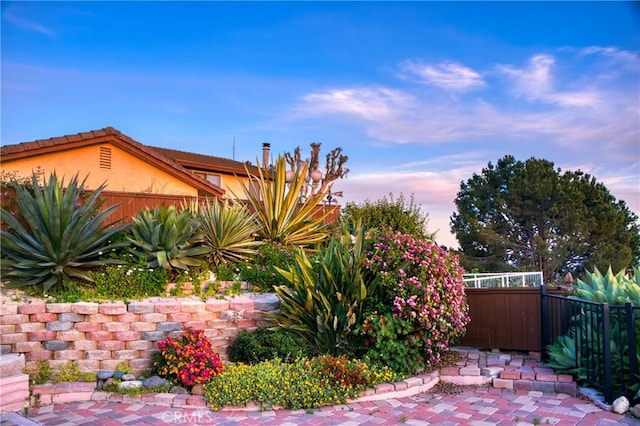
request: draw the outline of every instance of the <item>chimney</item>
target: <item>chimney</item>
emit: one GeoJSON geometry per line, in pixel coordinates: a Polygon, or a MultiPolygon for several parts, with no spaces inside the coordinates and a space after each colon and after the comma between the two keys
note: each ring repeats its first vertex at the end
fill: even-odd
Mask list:
{"type": "Polygon", "coordinates": [[[270,143],[263,143],[263,168],[268,171],[270,159],[270,143]]]}

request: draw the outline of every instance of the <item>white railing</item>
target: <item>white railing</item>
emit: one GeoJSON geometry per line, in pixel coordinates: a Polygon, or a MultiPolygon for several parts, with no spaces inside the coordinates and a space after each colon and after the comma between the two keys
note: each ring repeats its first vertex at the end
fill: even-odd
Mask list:
{"type": "Polygon", "coordinates": [[[467,287],[472,288],[505,287],[540,287],[543,283],[543,272],[519,272],[517,273],[488,273],[464,274],[464,278],[467,287]]]}

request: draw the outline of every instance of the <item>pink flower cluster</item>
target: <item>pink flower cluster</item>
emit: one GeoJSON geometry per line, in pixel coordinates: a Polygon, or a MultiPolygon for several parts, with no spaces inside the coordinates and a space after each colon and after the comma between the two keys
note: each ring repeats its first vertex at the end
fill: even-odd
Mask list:
{"type": "Polygon", "coordinates": [[[158,343],[161,361],[155,364],[159,375],[175,379],[178,383],[190,387],[196,384],[204,383],[212,377],[224,371],[224,364],[218,353],[212,350],[211,343],[205,335],[203,330],[197,330],[189,328],[185,328],[182,335],[177,338],[168,337],[158,343]]]}
{"type": "Polygon", "coordinates": [[[387,232],[379,237],[378,241],[374,244],[375,251],[370,257],[367,266],[380,275],[392,303],[392,313],[394,317],[409,320],[413,326],[410,334],[415,338],[416,334],[426,343],[429,361],[437,361],[440,353],[448,347],[451,340],[463,335],[470,320],[468,313],[463,276],[464,270],[460,267],[458,257],[429,241],[416,239],[412,236],[395,232],[387,232]]]}

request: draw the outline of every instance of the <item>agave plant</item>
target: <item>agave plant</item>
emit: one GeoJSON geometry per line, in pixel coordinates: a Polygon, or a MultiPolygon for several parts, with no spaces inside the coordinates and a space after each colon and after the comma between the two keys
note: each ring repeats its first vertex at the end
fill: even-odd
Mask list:
{"type": "Polygon", "coordinates": [[[246,206],[226,199],[223,201],[216,199],[212,201],[208,199],[202,204],[193,201],[187,208],[199,218],[203,232],[204,244],[209,247],[208,260],[215,265],[241,263],[256,255],[257,249],[264,242],[256,240],[256,236],[260,229],[256,216],[249,211],[246,206]]]}
{"type": "Polygon", "coordinates": [[[364,318],[364,301],[377,287],[377,279],[369,282],[365,281],[366,269],[365,264],[366,256],[363,228],[359,227],[354,238],[345,228],[342,234],[330,240],[326,248],[319,249],[318,258],[318,267],[314,267],[304,251],[299,248],[296,257],[296,262],[286,270],[275,268],[288,281],[289,285],[276,286],[275,290],[282,300],[280,310],[269,315],[281,327],[303,338],[313,347],[324,353],[353,355],[361,346],[358,330],[364,318]]]}
{"type": "Polygon", "coordinates": [[[247,173],[259,190],[259,195],[254,194],[241,180],[240,184],[261,226],[260,235],[263,239],[284,244],[307,248],[324,241],[328,236],[324,224],[325,215],[314,216],[316,207],[329,192],[330,187],[323,192],[312,194],[307,197],[302,196],[306,183],[303,177],[308,173],[306,165],[296,173],[292,173],[291,181],[287,182],[286,160],[282,156],[277,159],[273,173],[267,175],[258,164],[258,176],[251,174],[247,167],[247,173]]]}
{"type": "Polygon", "coordinates": [[[204,258],[209,252],[209,248],[202,244],[204,239],[200,228],[200,220],[187,209],[183,209],[179,212],[174,205],[167,207],[162,205],[151,209],[147,208],[138,213],[133,219],[130,229],[131,236],[129,239],[132,245],[131,252],[137,261],[146,261],[150,268],[162,267],[170,273],[179,270],[187,271],[191,267],[199,267],[203,265],[204,258]]]}
{"type": "MultiPolygon", "coordinates": [[[[600,319],[591,311],[578,313],[571,320],[577,324],[570,329],[567,335],[558,337],[555,342],[547,347],[550,359],[549,364],[558,371],[576,375],[579,381],[586,379],[586,365],[593,366],[596,361],[591,346],[602,347],[602,335],[593,329],[600,326],[600,319]],[[595,340],[590,346],[580,336],[594,336],[595,340]]],[[[630,301],[634,306],[640,306],[640,268],[635,267],[630,277],[624,270],[614,274],[609,266],[607,273],[603,275],[596,267],[593,272],[587,272],[585,280],[578,280],[575,291],[576,295],[570,298],[614,305],[622,305],[630,301]]],[[[632,354],[627,343],[629,334],[633,332],[636,336],[640,335],[640,319],[636,315],[631,330],[627,328],[627,323],[617,315],[610,315],[610,336],[609,347],[611,355],[612,383],[614,391],[628,394],[635,393],[635,399],[640,398],[640,383],[631,384],[630,375],[630,362],[632,354]],[[629,390],[624,390],[625,386],[630,386],[629,390]]],[[[635,348],[636,360],[640,363],[640,342],[636,337],[635,348]]],[[[596,369],[597,374],[601,374],[599,369],[596,369]]]]}
{"type": "Polygon", "coordinates": [[[10,281],[13,286],[41,286],[44,292],[67,279],[77,279],[93,282],[87,271],[115,261],[107,258],[103,255],[112,250],[126,245],[126,242],[111,243],[112,236],[123,229],[124,225],[115,225],[116,221],[107,223],[107,219],[118,206],[114,205],[101,210],[103,203],[99,198],[105,187],[103,184],[82,201],[84,180],[80,183],[76,174],[66,186],[53,172],[48,181],[44,179],[42,187],[39,186],[37,176],[33,175],[29,188],[14,181],[10,182],[18,200],[19,221],[6,210],[1,209],[1,218],[7,230],[1,230],[2,278],[10,281]]]}
{"type": "Polygon", "coordinates": [[[547,346],[547,348],[549,359],[548,364],[553,368],[567,374],[574,374],[580,380],[584,380],[586,376],[584,368],[579,365],[581,361],[578,355],[576,343],[575,331],[571,330],[568,335],[558,337],[555,343],[547,346]]]}
{"type": "Polygon", "coordinates": [[[640,267],[634,268],[631,278],[624,269],[614,275],[610,266],[604,275],[596,268],[591,272],[586,271],[586,280],[578,279],[576,289],[576,298],[596,302],[604,302],[616,305],[621,305],[630,302],[636,306],[640,306],[640,267]]]}

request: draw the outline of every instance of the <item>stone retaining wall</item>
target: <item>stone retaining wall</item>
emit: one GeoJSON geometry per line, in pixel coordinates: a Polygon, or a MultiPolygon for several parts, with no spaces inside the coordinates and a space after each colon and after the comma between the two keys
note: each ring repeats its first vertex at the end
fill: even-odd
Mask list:
{"type": "Polygon", "coordinates": [[[21,409],[28,403],[29,389],[29,379],[28,375],[23,373],[25,362],[24,356],[15,354],[7,354],[0,357],[0,412],[7,411],[15,411],[21,409]]]}
{"type": "Polygon", "coordinates": [[[24,354],[27,368],[35,367],[38,361],[48,361],[54,371],[70,360],[77,360],[82,372],[97,372],[101,370],[113,370],[122,361],[126,361],[134,374],[138,374],[150,367],[152,354],[157,348],[157,342],[168,336],[177,334],[185,327],[204,329],[214,348],[226,360],[228,343],[241,329],[252,329],[260,325],[265,313],[279,308],[279,299],[273,294],[243,295],[223,299],[175,298],[154,298],[141,301],[106,303],[56,303],[0,304],[0,348],[2,354],[24,354]]]}

